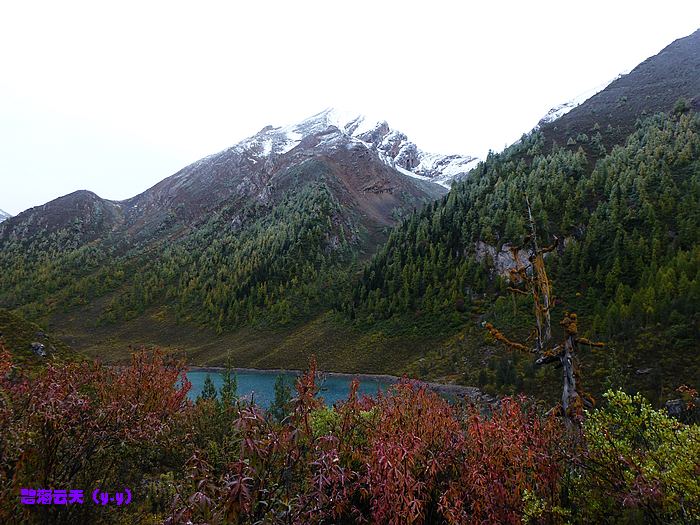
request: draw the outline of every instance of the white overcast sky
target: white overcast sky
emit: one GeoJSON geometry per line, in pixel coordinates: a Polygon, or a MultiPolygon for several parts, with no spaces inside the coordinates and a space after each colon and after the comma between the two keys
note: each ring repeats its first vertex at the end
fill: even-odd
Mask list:
{"type": "Polygon", "coordinates": [[[13,214],[78,189],[89,189],[108,199],[124,199],[142,191],[194,160],[232,145],[269,124],[290,124],[332,105],[382,117],[425,150],[484,156],[489,149],[499,150],[530,129],[548,109],[610,79],[700,27],[700,1],[498,1],[494,0],[398,2],[388,1],[195,1],[42,1],[0,1],[0,208],[13,214]]]}

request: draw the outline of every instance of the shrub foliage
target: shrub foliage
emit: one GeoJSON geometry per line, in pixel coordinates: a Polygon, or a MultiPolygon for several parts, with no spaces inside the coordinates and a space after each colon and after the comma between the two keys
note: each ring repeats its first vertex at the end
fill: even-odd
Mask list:
{"type": "Polygon", "coordinates": [[[51,365],[29,377],[13,366],[9,353],[1,351],[0,358],[0,518],[3,523],[161,523],[174,524],[335,523],[439,524],[528,523],[691,523],[700,520],[700,427],[681,423],[652,408],[641,396],[609,391],[606,406],[589,413],[580,427],[567,429],[557,417],[545,413],[526,398],[504,398],[486,414],[467,404],[451,404],[420,383],[404,380],[376,398],[358,397],[355,382],[346,401],[328,408],[319,397],[315,363],[297,382],[295,395],[270,412],[230,394],[188,401],[182,363],[170,362],[160,354],[136,353],[130,365],[119,369],[87,364],[51,365]],[[20,505],[19,491],[21,487],[83,489],[115,490],[126,486],[134,492],[133,502],[128,507],[85,505],[20,505]]]}

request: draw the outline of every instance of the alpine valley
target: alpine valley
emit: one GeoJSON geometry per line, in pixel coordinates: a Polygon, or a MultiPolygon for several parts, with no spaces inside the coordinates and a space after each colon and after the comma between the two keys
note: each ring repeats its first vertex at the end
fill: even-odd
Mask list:
{"type": "MultiPolygon", "coordinates": [[[[530,358],[503,349],[483,327],[488,321],[525,340],[531,325],[532,299],[515,299],[508,291],[508,272],[523,254],[513,249],[529,234],[526,195],[543,245],[560,240],[545,259],[555,297],[551,319],[559,320],[565,311],[579,312],[579,332],[607,346],[581,355],[581,373],[593,394],[623,384],[658,402],[671,396],[678,384],[696,382],[700,370],[700,31],[674,42],[585,101],[559,106],[514,145],[481,161],[471,156],[428,154],[387,123],[330,109],[287,127],[267,127],[233,147],[195,162],[144,192],[124,201],[111,201],[81,190],[9,218],[0,212],[0,302],[6,316],[38,324],[78,353],[116,363],[128,358],[130,345],[154,345],[184,353],[191,364],[222,365],[229,357],[237,367],[304,368],[313,353],[321,368],[328,371],[403,374],[439,381],[478,386],[493,394],[524,392],[556,400],[560,381],[551,370],[535,368],[530,358]]],[[[24,344],[9,350],[36,360],[24,344]]]]}

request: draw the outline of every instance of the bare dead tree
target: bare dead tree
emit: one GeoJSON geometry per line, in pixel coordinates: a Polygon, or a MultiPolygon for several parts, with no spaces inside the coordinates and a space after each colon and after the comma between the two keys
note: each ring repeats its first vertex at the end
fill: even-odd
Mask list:
{"type": "Polygon", "coordinates": [[[512,294],[532,295],[535,315],[534,346],[530,347],[523,343],[511,340],[490,323],[486,323],[486,328],[494,338],[508,347],[520,351],[536,354],[535,365],[555,363],[563,369],[562,382],[561,413],[570,423],[581,418],[584,407],[593,407],[594,399],[581,389],[576,358],[579,345],[600,347],[605,345],[578,336],[577,317],[575,313],[564,312],[563,318],[559,323],[564,329],[566,335],[563,342],[552,347],[552,335],[550,311],[554,304],[551,284],[547,276],[544,258],[545,254],[554,250],[558,244],[558,238],[554,236],[554,241],[551,245],[540,248],[537,241],[537,234],[529,200],[526,195],[530,233],[520,246],[511,246],[511,252],[516,266],[509,271],[512,286],[507,288],[512,294]],[[519,254],[524,250],[530,250],[528,264],[522,264],[519,254]]]}

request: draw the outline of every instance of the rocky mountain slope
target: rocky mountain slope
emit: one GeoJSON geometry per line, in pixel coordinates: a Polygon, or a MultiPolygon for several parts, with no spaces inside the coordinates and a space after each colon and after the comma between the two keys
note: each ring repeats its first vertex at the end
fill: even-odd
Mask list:
{"type": "Polygon", "coordinates": [[[609,150],[612,146],[622,144],[633,130],[638,119],[659,112],[671,111],[679,99],[684,99],[690,108],[700,111],[700,29],[689,36],[676,40],[656,55],[645,60],[628,73],[619,77],[606,87],[558,118],[544,118],[539,125],[545,139],[545,147],[550,148],[553,143],[564,146],[573,141],[579,142],[589,152],[597,155],[599,148],[591,147],[590,143],[595,135],[600,133],[599,143],[609,150]]]}

